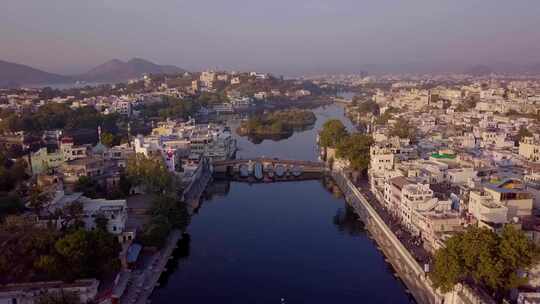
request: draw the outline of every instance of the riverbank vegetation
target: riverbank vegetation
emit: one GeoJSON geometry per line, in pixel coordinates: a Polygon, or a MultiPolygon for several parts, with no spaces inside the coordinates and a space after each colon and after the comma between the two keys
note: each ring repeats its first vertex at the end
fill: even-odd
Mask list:
{"type": "Polygon", "coordinates": [[[491,292],[495,298],[500,299],[508,294],[511,289],[527,284],[527,278],[519,275],[518,271],[526,270],[539,261],[539,248],[520,231],[507,224],[499,234],[487,229],[474,227],[452,237],[445,242],[445,246],[435,253],[433,267],[430,277],[435,287],[445,292],[451,291],[457,283],[473,282],[491,292]]]}
{"type": "Polygon", "coordinates": [[[58,103],[48,103],[38,108],[36,112],[30,111],[25,111],[20,114],[9,111],[5,111],[0,115],[2,119],[0,123],[0,132],[7,133],[12,132],[23,131],[41,136],[43,131],[61,129],[67,130],[88,129],[96,129],[100,125],[104,131],[114,133],[119,132],[116,123],[120,116],[117,114],[100,114],[94,107],[88,106],[72,109],[68,104],[58,103]]]}
{"type": "Polygon", "coordinates": [[[131,186],[136,186],[143,187],[146,193],[154,195],[148,215],[150,216],[149,221],[142,227],[142,232],[138,237],[138,241],[147,246],[151,246],[160,248],[164,245],[169,234],[174,229],[178,229],[181,231],[185,231],[190,222],[190,215],[187,208],[186,203],[181,201],[178,194],[182,191],[179,181],[175,174],[169,172],[161,156],[149,157],[139,154],[129,159],[126,170],[127,178],[131,186]]]}
{"type": "Polygon", "coordinates": [[[179,202],[177,198],[171,195],[165,196],[157,196],[152,202],[152,206],[149,212],[150,218],[149,222],[143,227],[143,231],[138,240],[145,246],[152,246],[160,248],[164,245],[169,234],[173,229],[177,229],[181,231],[185,231],[191,220],[186,204],[183,202],[179,202]]]}
{"type": "Polygon", "coordinates": [[[352,169],[358,171],[362,172],[368,169],[370,158],[370,147],[373,143],[373,140],[371,136],[359,133],[349,133],[341,121],[336,119],[332,119],[325,122],[322,129],[319,134],[319,145],[324,148],[329,149],[327,148],[335,149],[335,157],[348,160],[352,169]]]}
{"type": "Polygon", "coordinates": [[[242,123],[237,129],[237,133],[243,136],[249,135],[256,136],[270,136],[291,135],[295,129],[307,127],[314,124],[316,120],[316,117],[313,112],[305,110],[293,109],[291,110],[286,110],[267,113],[253,117],[242,123]]]}

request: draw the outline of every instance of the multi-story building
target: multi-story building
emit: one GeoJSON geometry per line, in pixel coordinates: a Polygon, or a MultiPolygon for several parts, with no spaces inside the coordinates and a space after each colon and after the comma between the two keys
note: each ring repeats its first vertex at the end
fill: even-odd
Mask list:
{"type": "Polygon", "coordinates": [[[468,212],[478,221],[478,225],[482,227],[497,227],[508,222],[508,208],[494,201],[494,199],[486,192],[482,190],[474,190],[469,193],[469,197],[468,212]]]}
{"type": "Polygon", "coordinates": [[[519,143],[519,155],[525,158],[530,161],[535,162],[540,162],[540,139],[539,141],[537,137],[523,137],[519,143]]]}
{"type": "Polygon", "coordinates": [[[152,136],[142,137],[137,137],[134,142],[135,152],[147,155],[163,150],[169,153],[171,149],[179,151],[181,155],[186,156],[190,154],[197,154],[207,157],[212,161],[230,159],[236,151],[236,141],[232,135],[230,129],[221,125],[211,124],[198,125],[192,120],[189,121],[182,123],[183,122],[168,121],[160,123],[157,128],[153,129],[152,136]]]}
{"type": "Polygon", "coordinates": [[[200,76],[200,80],[204,87],[208,88],[212,88],[215,80],[216,78],[216,72],[212,71],[203,71],[200,76]]]}
{"type": "Polygon", "coordinates": [[[129,117],[133,114],[132,107],[132,101],[128,99],[117,99],[113,104],[113,111],[120,114],[121,115],[129,117]]]}
{"type": "Polygon", "coordinates": [[[380,192],[378,189],[382,188],[384,184],[385,176],[386,172],[393,169],[395,160],[395,155],[392,149],[389,145],[382,143],[374,143],[370,148],[370,157],[369,178],[371,191],[375,193],[380,192]]]}
{"type": "Polygon", "coordinates": [[[77,182],[80,177],[85,177],[96,178],[101,176],[105,174],[105,162],[102,157],[91,156],[91,157],[80,158],[64,162],[61,167],[61,170],[63,174],[64,182],[73,184],[77,182]]]}
{"type": "Polygon", "coordinates": [[[486,184],[477,189],[472,190],[469,195],[469,202],[468,211],[478,220],[479,225],[494,228],[498,228],[500,225],[514,221],[519,221],[519,218],[532,215],[533,203],[533,194],[525,188],[521,181],[509,179],[496,184],[486,184]]]}
{"type": "Polygon", "coordinates": [[[50,169],[55,169],[61,166],[64,161],[64,155],[58,151],[53,152],[49,152],[48,148],[44,147],[39,150],[35,152],[30,155],[30,165],[31,163],[32,174],[40,174],[50,169]]]}
{"type": "Polygon", "coordinates": [[[126,227],[128,213],[126,200],[118,200],[92,199],[84,196],[79,192],[69,194],[65,194],[63,190],[55,191],[54,196],[41,215],[42,222],[46,222],[52,219],[56,220],[58,225],[64,220],[61,218],[55,218],[55,210],[63,209],[73,204],[80,204],[82,208],[81,218],[84,223],[85,230],[92,230],[97,229],[96,218],[101,217],[107,219],[107,231],[113,234],[118,235],[125,231],[126,227]]]}
{"type": "Polygon", "coordinates": [[[85,146],[76,146],[72,137],[69,137],[65,136],[61,139],[60,148],[60,152],[63,156],[63,161],[68,161],[77,159],[84,158],[87,156],[87,147],[85,146]]]}
{"type": "Polygon", "coordinates": [[[512,179],[508,179],[496,184],[489,184],[484,186],[484,191],[490,195],[496,203],[499,203],[508,208],[508,218],[511,219],[518,217],[528,216],[532,214],[533,201],[533,197],[530,191],[528,191],[520,180],[512,179]]]}

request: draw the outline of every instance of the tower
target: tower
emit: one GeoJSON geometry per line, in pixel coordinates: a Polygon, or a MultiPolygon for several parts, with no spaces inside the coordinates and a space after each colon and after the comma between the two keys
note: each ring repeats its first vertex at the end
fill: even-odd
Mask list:
{"type": "Polygon", "coordinates": [[[101,144],[101,126],[99,125],[97,130],[98,134],[98,143],[101,144]]]}
{"type": "Polygon", "coordinates": [[[127,129],[127,134],[128,146],[131,147],[131,126],[130,122],[128,122],[127,129]]]}

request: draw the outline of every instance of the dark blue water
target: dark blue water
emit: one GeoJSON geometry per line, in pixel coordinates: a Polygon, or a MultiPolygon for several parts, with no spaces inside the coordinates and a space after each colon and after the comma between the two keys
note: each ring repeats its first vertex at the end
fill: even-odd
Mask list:
{"type": "MultiPolygon", "coordinates": [[[[156,303],[410,303],[401,283],[395,278],[372,240],[367,237],[362,224],[346,206],[345,202],[328,191],[320,180],[299,182],[248,185],[243,183],[217,184],[209,187],[223,193],[205,201],[189,227],[189,236],[184,239],[169,266],[169,272],[162,277],[161,287],[155,291],[151,301],[156,303]]],[[[318,121],[314,129],[297,133],[290,138],[279,142],[266,141],[256,146],[245,139],[239,139],[240,150],[239,157],[262,156],[272,156],[297,159],[316,159],[315,132],[326,119],[334,117],[343,118],[343,110],[336,106],[316,110],[318,121]]]]}

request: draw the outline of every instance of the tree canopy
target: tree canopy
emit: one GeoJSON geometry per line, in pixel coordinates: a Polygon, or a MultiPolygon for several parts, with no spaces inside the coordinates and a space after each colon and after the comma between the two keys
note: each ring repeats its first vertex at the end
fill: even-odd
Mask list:
{"type": "Polygon", "coordinates": [[[161,247],[164,243],[169,233],[173,229],[178,229],[182,231],[185,231],[189,224],[191,219],[186,204],[178,200],[174,197],[168,196],[159,196],[154,199],[150,212],[151,218],[149,223],[144,228],[141,236],[141,240],[143,244],[151,246],[161,247]]]}
{"type": "Polygon", "coordinates": [[[430,274],[434,286],[445,292],[451,291],[456,284],[471,279],[493,293],[500,298],[511,289],[522,285],[528,282],[526,278],[518,276],[518,270],[525,270],[538,261],[539,253],[538,248],[520,231],[507,224],[499,235],[487,229],[474,227],[452,237],[445,242],[445,246],[436,252],[434,258],[433,270],[430,274]]]}
{"type": "Polygon", "coordinates": [[[356,96],[353,98],[353,102],[357,102],[358,106],[357,107],[357,111],[362,114],[370,113],[376,116],[379,115],[380,109],[379,105],[374,101],[372,100],[368,100],[361,102],[357,101],[356,96]]]}
{"type": "Polygon", "coordinates": [[[0,283],[25,282],[35,280],[59,280],[70,281],[82,278],[101,278],[119,268],[118,254],[120,250],[120,245],[116,237],[105,230],[99,229],[92,231],[87,231],[80,228],[61,231],[54,229],[38,228],[30,226],[2,227],[6,232],[10,232],[10,236],[2,245],[0,252],[0,283]]]}
{"type": "Polygon", "coordinates": [[[336,152],[336,156],[340,158],[344,158],[349,160],[352,169],[361,171],[367,169],[369,165],[370,159],[370,147],[373,143],[373,140],[371,136],[358,133],[353,133],[342,140],[338,143],[336,152]]]}
{"type": "Polygon", "coordinates": [[[25,111],[21,114],[12,113],[0,122],[0,130],[5,131],[13,131],[40,132],[45,130],[64,129],[74,129],[87,128],[94,129],[101,125],[103,129],[113,132],[117,131],[116,123],[119,116],[116,114],[103,115],[94,108],[90,106],[81,107],[76,109],[70,108],[68,104],[51,102],[39,107],[36,112],[25,111]]]}
{"type": "Polygon", "coordinates": [[[74,190],[77,192],[82,192],[84,196],[91,198],[97,198],[101,196],[101,195],[104,191],[98,182],[90,177],[86,176],[80,176],[75,185],[74,190]]]}
{"type": "Polygon", "coordinates": [[[319,143],[321,147],[326,147],[335,148],[344,138],[348,136],[347,130],[341,121],[337,119],[332,119],[325,122],[322,129],[319,134],[319,143]]]}
{"type": "Polygon", "coordinates": [[[397,121],[390,129],[389,135],[392,136],[396,136],[403,139],[409,139],[413,142],[416,138],[417,132],[417,128],[407,120],[400,117],[397,121]]]}
{"type": "Polygon", "coordinates": [[[267,135],[292,135],[293,130],[296,128],[301,128],[315,124],[316,118],[313,112],[305,110],[292,109],[290,110],[278,111],[264,114],[264,115],[255,116],[242,123],[238,129],[238,133],[244,135],[258,135],[262,136],[267,135]]]}
{"type": "Polygon", "coordinates": [[[145,187],[147,191],[154,192],[152,193],[174,192],[176,186],[175,177],[171,172],[169,172],[162,157],[158,155],[153,157],[147,157],[142,154],[138,154],[129,158],[128,161],[126,171],[127,176],[131,184],[136,186],[141,185],[145,187]]]}
{"type": "Polygon", "coordinates": [[[174,97],[168,96],[162,97],[162,101],[149,104],[145,104],[138,107],[137,110],[141,112],[141,116],[145,119],[155,118],[164,119],[170,118],[173,119],[177,119],[179,118],[186,119],[195,114],[198,110],[200,104],[190,99],[182,99],[174,97]]]}
{"type": "Polygon", "coordinates": [[[521,126],[519,130],[517,135],[516,142],[518,142],[519,143],[523,137],[528,137],[533,136],[532,132],[529,131],[525,126],[521,126]]]}

